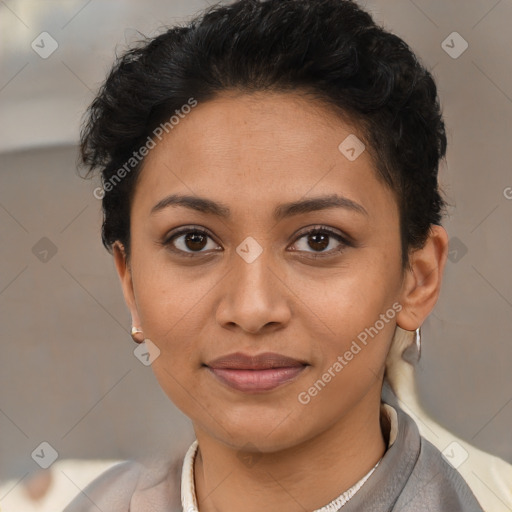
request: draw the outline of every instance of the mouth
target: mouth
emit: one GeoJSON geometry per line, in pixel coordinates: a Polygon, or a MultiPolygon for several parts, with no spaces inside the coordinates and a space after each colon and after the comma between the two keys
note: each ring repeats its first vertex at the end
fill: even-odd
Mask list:
{"type": "Polygon", "coordinates": [[[309,365],[304,361],[273,353],[266,353],[252,356],[241,353],[236,353],[216,359],[204,365],[220,381],[231,388],[244,392],[254,393],[272,390],[296,379],[309,365]]]}

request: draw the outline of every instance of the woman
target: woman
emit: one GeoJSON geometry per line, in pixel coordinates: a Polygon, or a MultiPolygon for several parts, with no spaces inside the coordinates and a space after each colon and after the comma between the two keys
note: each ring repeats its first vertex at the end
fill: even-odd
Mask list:
{"type": "Polygon", "coordinates": [[[438,299],[447,252],[447,234],[440,224],[444,207],[437,181],[438,164],[446,152],[446,137],[434,80],[401,39],[377,26],[369,14],[349,0],[240,0],[230,5],[211,8],[186,26],[173,28],[120,57],[91,107],[82,135],[82,160],[91,169],[101,169],[104,218],[102,240],[112,253],[131,315],[133,339],[146,345],[145,353],[164,392],[192,421],[196,438],[182,462],[155,467],[127,461],[97,478],[66,510],[84,510],[287,511],[483,511],[468,486],[434,446],[420,436],[414,421],[397,406],[382,398],[387,356],[398,328],[416,334],[438,299]]]}

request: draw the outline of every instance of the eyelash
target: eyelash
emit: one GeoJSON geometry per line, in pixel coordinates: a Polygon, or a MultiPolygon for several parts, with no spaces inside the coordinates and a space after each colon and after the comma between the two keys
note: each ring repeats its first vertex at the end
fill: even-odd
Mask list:
{"type": "MultiPolygon", "coordinates": [[[[304,232],[300,233],[295,240],[294,243],[309,235],[321,234],[325,234],[336,239],[341,245],[336,249],[325,252],[313,252],[305,251],[311,259],[320,258],[341,254],[347,247],[352,247],[355,245],[347,238],[327,227],[321,225],[317,225],[304,232]]],[[[169,249],[174,253],[180,256],[187,257],[196,257],[204,254],[200,251],[192,252],[183,251],[174,247],[172,241],[183,235],[192,233],[202,235],[208,237],[213,240],[213,236],[207,231],[202,228],[190,226],[181,229],[173,233],[162,241],[161,245],[169,249]]],[[[296,252],[305,252],[296,250],[296,252]]]]}

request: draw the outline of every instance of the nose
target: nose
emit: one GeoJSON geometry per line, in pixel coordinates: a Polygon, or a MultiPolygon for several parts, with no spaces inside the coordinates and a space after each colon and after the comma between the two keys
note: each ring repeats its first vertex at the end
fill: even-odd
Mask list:
{"type": "Polygon", "coordinates": [[[232,330],[239,329],[247,333],[256,334],[262,332],[269,332],[281,329],[289,322],[291,317],[290,300],[293,295],[287,286],[285,278],[273,262],[272,255],[265,250],[253,261],[249,263],[237,254],[233,253],[230,272],[226,275],[219,289],[221,296],[216,312],[216,319],[219,325],[232,330]]]}

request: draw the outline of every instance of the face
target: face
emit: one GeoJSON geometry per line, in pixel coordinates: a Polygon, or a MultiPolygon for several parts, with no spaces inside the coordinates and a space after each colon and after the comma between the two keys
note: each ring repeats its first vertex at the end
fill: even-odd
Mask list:
{"type": "Polygon", "coordinates": [[[312,438],[356,409],[370,395],[378,401],[385,360],[396,325],[396,317],[403,288],[398,207],[392,193],[378,178],[368,150],[351,160],[337,148],[350,135],[358,135],[354,128],[329,111],[294,94],[260,93],[249,95],[225,93],[214,100],[198,105],[146,156],[131,208],[131,255],[129,271],[120,277],[134,323],[161,351],[151,366],[163,390],[201,431],[235,448],[252,441],[263,451],[283,449],[312,438]],[[286,370],[265,370],[249,375],[250,370],[212,370],[207,363],[236,352],[251,356],[271,352],[303,363],[286,370]],[[210,201],[193,205],[175,201],[180,196],[210,201]],[[222,376],[238,381],[238,388],[226,383],[222,376]],[[164,201],[173,194],[174,201],[164,201]]]}

